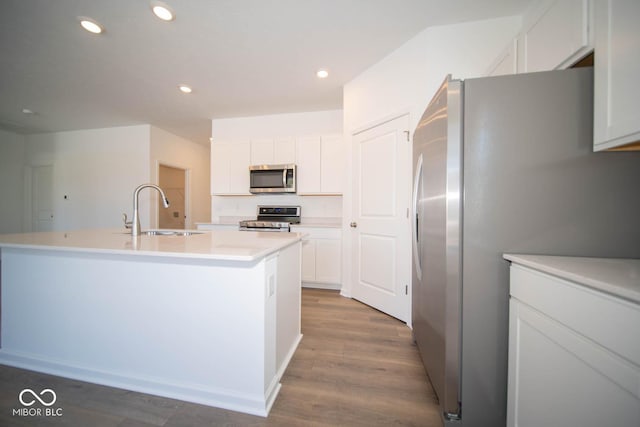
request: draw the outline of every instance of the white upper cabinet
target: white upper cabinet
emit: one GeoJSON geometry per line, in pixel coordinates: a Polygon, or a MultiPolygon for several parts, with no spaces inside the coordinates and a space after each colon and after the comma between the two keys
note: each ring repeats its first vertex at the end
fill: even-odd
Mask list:
{"type": "Polygon", "coordinates": [[[341,135],[319,135],[296,138],[258,138],[249,140],[217,141],[211,142],[211,187],[212,195],[249,195],[249,166],[265,164],[297,164],[297,193],[301,195],[342,195],[346,164],[341,135]]]}
{"type": "Polygon", "coordinates": [[[274,151],[273,160],[274,164],[292,164],[296,162],[296,146],[294,138],[276,138],[273,143],[274,151]]]}
{"type": "Polygon", "coordinates": [[[251,165],[273,164],[273,139],[252,139],[250,146],[250,161],[251,165]]]}
{"type": "Polygon", "coordinates": [[[332,194],[337,195],[342,194],[345,164],[342,140],[342,135],[330,135],[328,136],[315,136],[298,138],[296,142],[297,184],[297,194],[332,194]]]}
{"type": "Polygon", "coordinates": [[[215,141],[211,143],[211,191],[213,195],[249,195],[249,177],[250,155],[250,145],[249,141],[215,141]]]}
{"type": "Polygon", "coordinates": [[[593,33],[590,29],[592,17],[591,0],[554,0],[541,3],[541,8],[527,19],[521,35],[522,60],[518,67],[518,72],[532,72],[568,68],[593,50],[593,33]]]}
{"type": "Polygon", "coordinates": [[[315,194],[320,193],[320,167],[321,139],[318,135],[311,137],[301,137],[296,140],[297,170],[297,194],[303,194],[308,193],[315,194]]]}
{"type": "Polygon", "coordinates": [[[293,164],[296,160],[295,142],[293,138],[272,138],[268,139],[251,139],[251,165],[272,164],[293,164]]]}
{"type": "Polygon", "coordinates": [[[634,0],[623,1],[619,0],[597,0],[595,4],[595,47],[594,70],[594,151],[624,146],[635,142],[634,147],[638,150],[640,138],[640,84],[638,80],[640,76],[640,1],[634,0]]]}

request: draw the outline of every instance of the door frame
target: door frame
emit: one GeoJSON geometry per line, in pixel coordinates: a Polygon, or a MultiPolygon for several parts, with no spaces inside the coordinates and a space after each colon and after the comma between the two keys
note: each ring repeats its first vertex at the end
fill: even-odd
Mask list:
{"type": "MultiPolygon", "coordinates": [[[[353,216],[353,200],[354,196],[353,167],[354,158],[353,147],[353,142],[355,135],[407,115],[409,126],[409,142],[406,147],[408,161],[406,166],[410,171],[412,167],[412,141],[413,133],[411,108],[398,109],[393,113],[347,130],[343,130],[346,149],[347,165],[346,184],[343,194],[342,212],[343,216],[342,233],[342,286],[339,294],[345,297],[352,298],[353,280],[353,253],[352,235],[350,226],[353,216]]],[[[408,285],[407,311],[406,323],[411,328],[411,300],[412,296],[411,275],[411,263],[409,259],[408,266],[403,267],[403,276],[408,285]]],[[[412,173],[406,184],[409,188],[407,207],[411,208],[411,199],[412,173]]],[[[411,220],[407,222],[404,232],[410,245],[411,239],[411,220]]]]}
{"type": "MultiPolygon", "coordinates": [[[[163,166],[183,170],[185,174],[185,216],[184,220],[185,225],[185,229],[193,228],[191,222],[191,169],[180,164],[168,162],[160,160],[156,160],[155,163],[154,174],[155,174],[153,182],[159,185],[160,171],[160,167],[163,166]]],[[[158,205],[159,201],[157,193],[153,192],[153,201],[151,204],[153,211],[152,217],[155,223],[155,228],[159,228],[159,210],[158,205]]],[[[171,200],[169,200],[170,204],[171,200]]]]}

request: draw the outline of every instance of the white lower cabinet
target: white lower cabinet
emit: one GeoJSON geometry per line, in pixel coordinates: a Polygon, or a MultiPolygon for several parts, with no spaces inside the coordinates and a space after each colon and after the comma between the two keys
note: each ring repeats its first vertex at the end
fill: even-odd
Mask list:
{"type": "Polygon", "coordinates": [[[302,274],[302,282],[314,282],[316,277],[315,258],[316,260],[316,247],[315,240],[307,238],[302,241],[302,259],[301,264],[302,274]]]}
{"type": "Polygon", "coordinates": [[[292,226],[292,231],[299,232],[307,234],[302,243],[302,281],[304,287],[310,287],[332,289],[341,289],[341,231],[339,228],[319,227],[310,227],[292,226]]]}
{"type": "Polygon", "coordinates": [[[341,239],[315,239],[316,281],[321,283],[340,284],[341,274],[341,239]]]}
{"type": "Polygon", "coordinates": [[[606,425],[636,427],[640,424],[640,351],[638,330],[640,326],[640,305],[527,267],[513,264],[510,271],[511,289],[509,327],[509,372],[507,426],[556,426],[597,427],[606,425]]]}

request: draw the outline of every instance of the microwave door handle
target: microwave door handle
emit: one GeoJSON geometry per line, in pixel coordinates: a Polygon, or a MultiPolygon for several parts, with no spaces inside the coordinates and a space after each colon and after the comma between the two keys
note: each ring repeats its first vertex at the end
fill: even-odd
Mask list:
{"type": "Polygon", "coordinates": [[[287,169],[285,168],[283,168],[282,182],[282,186],[284,190],[287,186],[287,169]]]}

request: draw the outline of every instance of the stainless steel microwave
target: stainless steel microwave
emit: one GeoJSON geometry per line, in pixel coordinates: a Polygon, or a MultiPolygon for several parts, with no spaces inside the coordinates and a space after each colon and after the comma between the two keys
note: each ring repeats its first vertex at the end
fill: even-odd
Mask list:
{"type": "Polygon", "coordinates": [[[296,193],[296,164],[281,164],[279,165],[255,165],[249,167],[250,177],[250,193],[296,193]]]}

